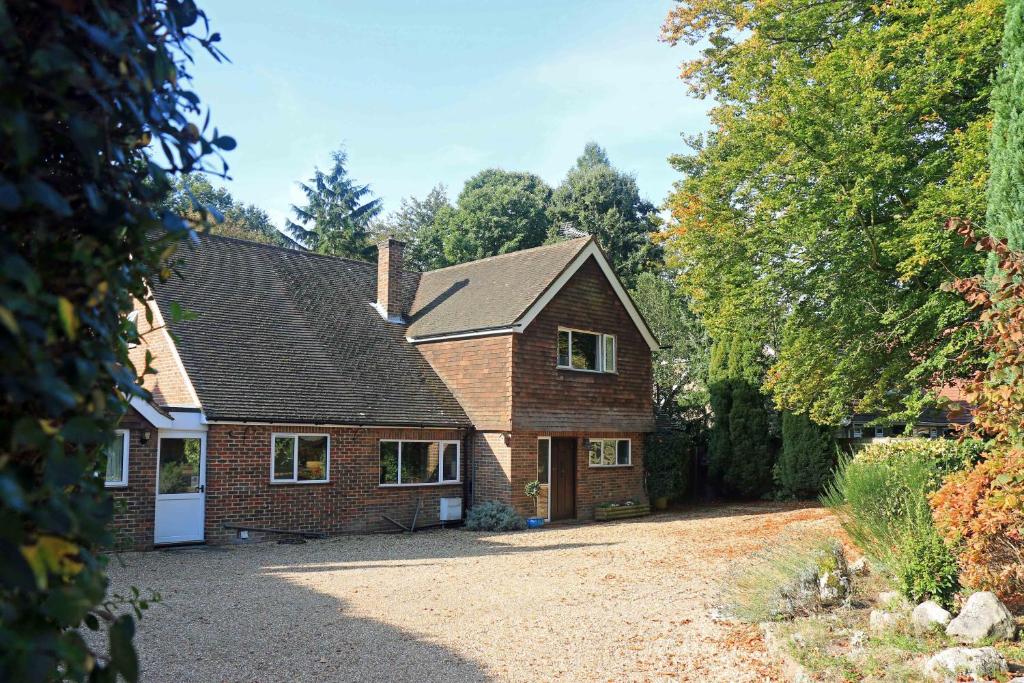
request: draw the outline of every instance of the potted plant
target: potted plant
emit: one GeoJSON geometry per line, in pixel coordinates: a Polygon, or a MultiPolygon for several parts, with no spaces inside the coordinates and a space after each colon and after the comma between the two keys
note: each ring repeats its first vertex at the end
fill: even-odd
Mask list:
{"type": "MultiPolygon", "coordinates": [[[[524,493],[534,501],[533,509],[536,511],[536,502],[541,490],[541,485],[539,481],[533,480],[525,485],[524,493]]],[[[544,522],[544,518],[539,516],[534,515],[527,519],[527,524],[528,528],[537,528],[543,526],[544,522]]]]}

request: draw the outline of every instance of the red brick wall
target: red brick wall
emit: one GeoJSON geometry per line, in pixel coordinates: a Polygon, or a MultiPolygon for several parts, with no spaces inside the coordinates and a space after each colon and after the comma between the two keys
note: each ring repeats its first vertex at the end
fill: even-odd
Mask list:
{"type": "Polygon", "coordinates": [[[505,444],[503,432],[478,432],[473,433],[473,445],[471,471],[473,486],[473,504],[494,500],[511,503],[511,490],[510,486],[511,470],[511,448],[505,444]]]}
{"type": "MultiPolygon", "coordinates": [[[[145,366],[145,356],[147,349],[154,356],[151,365],[156,374],[148,374],[143,377],[143,386],[153,394],[153,402],[160,406],[199,407],[189,391],[185,374],[174,359],[171,340],[166,329],[159,327],[151,327],[146,319],[145,307],[137,299],[134,303],[134,311],[138,314],[137,325],[141,339],[141,343],[129,351],[129,357],[137,372],[141,372],[145,366]]],[[[154,315],[154,326],[158,323],[154,315]]],[[[151,301],[150,306],[156,306],[151,301]]]]}
{"type": "MultiPolygon", "coordinates": [[[[455,440],[463,444],[462,432],[452,430],[381,429],[250,426],[211,424],[207,436],[207,469],[205,535],[208,543],[234,542],[238,532],[222,529],[225,523],[336,534],[345,532],[388,531],[398,528],[380,517],[384,513],[407,525],[411,522],[418,499],[423,498],[417,526],[438,523],[440,497],[463,497],[463,483],[401,487],[379,487],[378,441],[382,439],[455,440]],[[323,484],[270,484],[271,434],[276,432],[325,433],[330,435],[330,481],[323,484]]],[[[110,489],[115,499],[114,533],[119,548],[145,549],[153,546],[158,431],[133,412],[121,424],[130,428],[129,475],[127,488],[110,489]],[[151,430],[149,443],[141,445],[142,430],[151,430]]],[[[465,478],[466,456],[462,451],[461,478],[465,478]]],[[[261,534],[250,534],[253,539],[261,538],[261,534]]]]}
{"type": "Polygon", "coordinates": [[[537,508],[546,508],[546,499],[537,506],[525,494],[525,484],[537,478],[537,439],[541,436],[560,438],[573,437],[576,441],[576,506],[577,520],[593,520],[595,505],[606,502],[621,502],[634,498],[646,503],[643,462],[645,433],[629,432],[586,430],[573,432],[518,432],[513,435],[511,460],[513,469],[510,483],[513,503],[522,516],[533,516],[537,508]],[[631,438],[631,464],[627,466],[605,467],[589,467],[588,453],[583,449],[584,438],[631,438]]]}
{"type": "MultiPolygon", "coordinates": [[[[462,497],[462,484],[391,487],[379,487],[379,439],[462,440],[462,434],[455,430],[433,430],[350,428],[307,428],[231,425],[211,425],[207,437],[206,537],[209,542],[226,542],[236,539],[236,532],[222,529],[225,523],[295,530],[335,533],[395,530],[394,526],[381,517],[386,514],[407,525],[411,522],[417,501],[422,496],[424,502],[416,525],[436,524],[439,519],[439,498],[444,497],[462,497]],[[274,432],[326,433],[330,435],[330,481],[323,484],[270,484],[271,436],[274,432]]],[[[465,454],[461,466],[465,469],[465,454]]]]}
{"type": "Polygon", "coordinates": [[[512,334],[495,336],[421,343],[416,346],[422,354],[453,393],[477,429],[482,430],[507,430],[511,427],[512,334]]]}
{"type": "Polygon", "coordinates": [[[648,346],[595,261],[590,258],[521,334],[513,335],[512,404],[512,430],[610,429],[624,431],[651,431],[654,427],[652,396],[651,354],[648,346]],[[556,369],[557,335],[559,326],[617,335],[617,375],[556,369]]]}
{"type": "Polygon", "coordinates": [[[157,430],[132,408],[119,423],[119,429],[129,429],[128,470],[127,486],[123,487],[110,487],[106,489],[114,498],[115,512],[112,528],[116,549],[142,549],[151,547],[153,542],[156,476],[157,430]],[[143,444],[143,434],[148,431],[151,437],[143,444]]]}

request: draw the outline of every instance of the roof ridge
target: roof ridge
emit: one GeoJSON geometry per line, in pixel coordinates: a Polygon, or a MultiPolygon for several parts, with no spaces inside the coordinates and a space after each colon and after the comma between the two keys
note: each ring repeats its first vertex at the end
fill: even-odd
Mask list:
{"type": "Polygon", "coordinates": [[[285,246],[271,244],[229,236],[215,234],[200,231],[198,234],[203,238],[210,238],[289,253],[296,254],[330,260],[350,262],[370,266],[376,266],[375,262],[348,257],[318,253],[305,248],[297,249],[285,246]]]}
{"type": "Polygon", "coordinates": [[[446,271],[471,265],[478,264],[506,257],[516,256],[536,251],[560,247],[573,242],[588,242],[593,239],[593,236],[588,236],[566,240],[525,249],[508,252],[494,255],[475,260],[427,271],[422,271],[423,276],[446,271]]]}

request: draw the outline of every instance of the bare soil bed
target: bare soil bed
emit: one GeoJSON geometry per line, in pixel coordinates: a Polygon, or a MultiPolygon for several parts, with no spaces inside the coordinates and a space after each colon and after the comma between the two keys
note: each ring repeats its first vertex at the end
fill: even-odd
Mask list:
{"type": "Polygon", "coordinates": [[[160,592],[163,600],[144,615],[137,637],[144,681],[294,681],[629,680],[752,681],[780,680],[757,627],[718,622],[712,612],[722,580],[727,580],[735,564],[781,534],[830,533],[838,526],[828,512],[819,508],[766,504],[704,507],[622,522],[548,527],[535,531],[499,534],[446,530],[390,535],[350,536],[298,545],[266,544],[122,554],[111,562],[112,592],[125,594],[131,586],[160,592]]]}

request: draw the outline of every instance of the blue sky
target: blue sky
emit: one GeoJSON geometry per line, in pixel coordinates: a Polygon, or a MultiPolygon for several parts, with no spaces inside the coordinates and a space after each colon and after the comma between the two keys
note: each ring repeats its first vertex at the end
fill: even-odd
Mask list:
{"type": "Polygon", "coordinates": [[[563,0],[394,2],[205,0],[203,4],[232,64],[200,58],[194,67],[195,87],[212,110],[212,122],[240,143],[227,157],[233,179],[226,184],[237,199],[263,207],[280,226],[291,204],[302,200],[294,181],[309,177],[315,166],[327,167],[331,150],[343,144],[348,152],[351,176],[370,185],[391,211],[404,196],[424,196],[436,183],[445,183],[453,200],[468,177],[487,167],[533,171],[555,186],[590,139],[604,145],[616,167],[635,173],[643,195],[660,204],[678,175],[667,165],[666,156],[683,148],[680,136],[705,130],[708,103],[691,98],[678,76],[678,65],[694,52],[687,46],[672,48],[657,41],[661,21],[672,5],[671,0],[563,0]]]}

